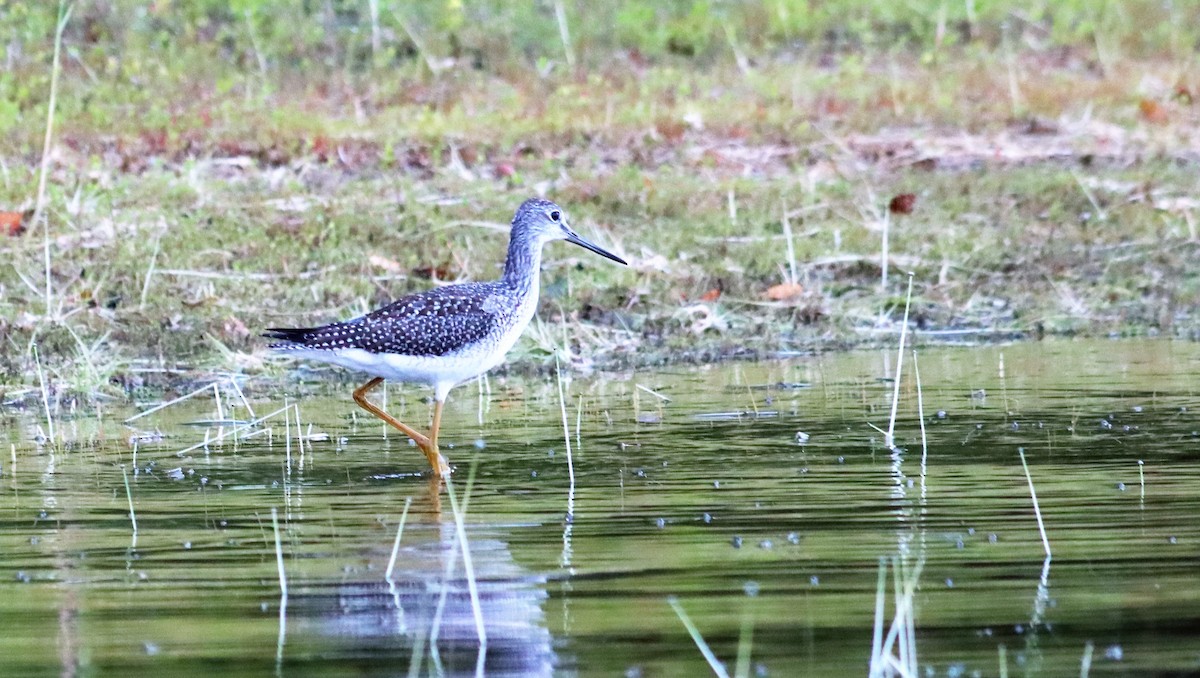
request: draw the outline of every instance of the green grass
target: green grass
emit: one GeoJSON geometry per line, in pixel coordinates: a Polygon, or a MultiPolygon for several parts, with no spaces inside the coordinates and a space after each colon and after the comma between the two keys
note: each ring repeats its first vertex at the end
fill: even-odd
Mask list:
{"type": "MultiPolygon", "coordinates": [[[[513,355],[522,366],[548,365],[555,349],[612,364],[803,350],[889,339],[870,330],[898,306],[907,269],[916,272],[915,320],[923,329],[974,328],[1020,334],[1063,333],[1197,336],[1200,331],[1196,190],[1199,7],[1148,2],[974,2],[928,2],[598,3],[564,3],[576,67],[568,68],[552,4],[420,3],[371,23],[369,3],[238,2],[80,5],[67,25],[47,194],[55,309],[45,314],[41,224],[20,235],[0,234],[0,385],[22,397],[35,382],[34,340],[58,394],[120,393],[166,368],[262,370],[261,327],[322,322],[353,315],[440,277],[482,279],[496,275],[506,244],[501,230],[522,198],[543,191],[568,207],[580,231],[628,255],[632,267],[615,268],[562,244],[548,252],[542,319],[513,355]],[[880,287],[880,226],[891,197],[915,194],[914,213],[890,215],[889,285],[880,287]],[[790,301],[767,300],[767,289],[786,280],[793,263],[805,292],[790,301]],[[789,263],[780,215],[789,208],[796,261],[789,263]]],[[[12,66],[0,75],[0,212],[31,209],[41,158],[56,6],[15,2],[0,19],[12,66]]]]}

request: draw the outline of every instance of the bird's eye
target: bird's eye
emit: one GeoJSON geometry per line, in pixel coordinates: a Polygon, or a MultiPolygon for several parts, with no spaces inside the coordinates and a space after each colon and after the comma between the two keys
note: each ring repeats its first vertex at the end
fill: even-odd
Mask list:
{"type": "Polygon", "coordinates": [[[552,211],[549,215],[550,219],[555,222],[560,221],[561,216],[559,211],[552,211]]]}

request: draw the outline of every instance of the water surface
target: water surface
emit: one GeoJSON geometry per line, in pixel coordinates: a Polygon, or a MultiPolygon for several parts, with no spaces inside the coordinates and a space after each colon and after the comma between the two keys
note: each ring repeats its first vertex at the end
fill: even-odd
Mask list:
{"type": "MultiPolygon", "coordinates": [[[[1200,344],[1102,341],[921,349],[919,359],[926,442],[923,448],[911,354],[905,357],[893,451],[886,446],[896,352],[854,352],[766,362],[575,377],[564,382],[565,404],[553,379],[492,379],[456,389],[447,408],[442,439],[460,498],[471,482],[465,524],[488,644],[483,659],[488,675],[704,675],[708,666],[669,601],[673,596],[732,675],[741,645],[752,675],[864,675],[870,663],[881,560],[902,565],[911,577],[915,651],[923,675],[997,675],[1004,660],[1009,675],[1077,675],[1089,646],[1093,674],[1200,673],[1200,396],[1200,344]],[[1019,451],[1025,450],[1053,557],[1047,561],[1019,451]],[[575,481],[571,491],[564,434],[564,409],[575,481]]],[[[321,388],[303,371],[297,381],[253,390],[247,403],[258,417],[297,402],[299,422],[276,415],[251,431],[229,434],[252,416],[233,388],[179,403],[124,426],[121,421],[154,403],[108,405],[55,416],[57,446],[39,443],[48,426],[41,412],[5,406],[0,512],[0,675],[344,675],[470,675],[478,666],[478,635],[448,497],[419,476],[425,459],[406,441],[356,409],[346,392],[321,388]],[[271,509],[276,508],[288,595],[283,614],[271,509]],[[385,576],[402,512],[412,498],[390,582],[385,576]],[[123,467],[138,523],[133,533],[123,467]]],[[[405,419],[425,423],[430,409],[419,389],[392,387],[387,407],[405,419]]],[[[884,603],[886,633],[897,603],[889,568],[884,603]]]]}

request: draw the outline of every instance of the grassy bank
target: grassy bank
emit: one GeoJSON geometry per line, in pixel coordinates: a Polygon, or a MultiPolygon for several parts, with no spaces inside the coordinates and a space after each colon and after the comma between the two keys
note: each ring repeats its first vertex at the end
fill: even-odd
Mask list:
{"type": "Polygon", "coordinates": [[[1200,333],[1200,65],[1200,7],[1154,2],[880,2],[646,3],[420,3],[327,2],[139,3],[118,0],[74,6],[64,31],[56,109],[48,111],[56,7],[11,2],[0,22],[10,61],[0,82],[0,325],[0,389],[10,401],[33,397],[43,378],[57,394],[109,393],[190,371],[267,369],[260,328],[341,319],[437,281],[490,278],[499,271],[511,212],[524,197],[544,193],[568,207],[579,231],[631,260],[630,268],[608,266],[564,244],[550,247],[540,321],[514,352],[519,365],[536,366],[565,351],[578,362],[644,363],[849,345],[889,338],[908,271],[915,273],[917,338],[960,329],[988,336],[1109,333],[1195,337],[1200,333]],[[42,154],[47,119],[55,121],[48,154],[42,154]],[[43,210],[36,196],[43,166],[47,176],[43,210]]]}

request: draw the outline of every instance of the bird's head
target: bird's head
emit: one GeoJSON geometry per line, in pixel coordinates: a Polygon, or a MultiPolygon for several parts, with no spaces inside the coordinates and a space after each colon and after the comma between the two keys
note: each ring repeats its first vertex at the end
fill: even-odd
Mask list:
{"type": "Polygon", "coordinates": [[[512,223],[514,234],[520,229],[524,230],[528,236],[543,243],[555,240],[565,240],[619,263],[628,264],[622,258],[584,239],[572,230],[565,210],[551,201],[539,198],[532,198],[523,202],[517,210],[512,223]]]}

